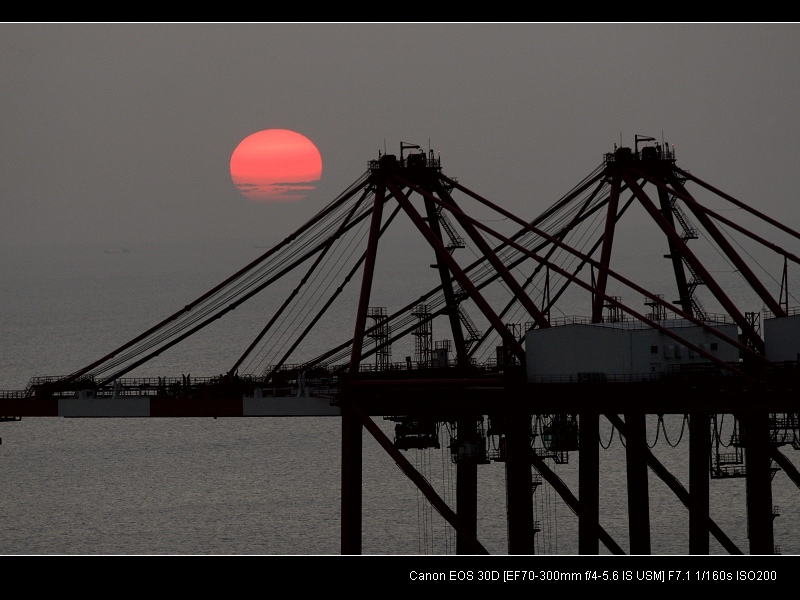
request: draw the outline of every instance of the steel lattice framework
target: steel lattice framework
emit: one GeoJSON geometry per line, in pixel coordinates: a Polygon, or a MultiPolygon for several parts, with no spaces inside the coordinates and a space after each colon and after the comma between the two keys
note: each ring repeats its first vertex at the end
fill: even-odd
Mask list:
{"type": "MultiPolygon", "coordinates": [[[[646,470],[648,466],[668,484],[692,513],[693,552],[707,552],[709,531],[732,553],[741,553],[708,516],[708,415],[715,412],[733,413],[748,433],[748,489],[753,551],[772,552],[769,481],[765,479],[774,461],[800,486],[800,475],[768,435],[778,421],[797,425],[797,362],[769,360],[758,314],[741,305],[741,284],[769,318],[790,318],[789,266],[800,262],[791,248],[800,234],[677,166],[673,148],[639,135],[633,148],[615,147],[587,177],[533,220],[523,219],[443,173],[440,158],[414,144],[401,143],[400,155],[381,154],[353,184],[295,232],[205,294],[108,354],[66,376],[34,379],[26,390],[0,398],[0,415],[62,416],[75,394],[90,393],[92,398],[127,399],[136,416],[264,416],[263,395],[308,397],[310,385],[342,415],[342,553],[360,553],[360,443],[362,426],[372,434],[459,534],[459,553],[485,553],[476,537],[475,468],[483,415],[489,415],[497,432],[508,438],[510,553],[530,553],[533,526],[530,520],[531,464],[544,476],[582,520],[581,552],[594,553],[599,539],[614,553],[622,551],[598,523],[597,497],[587,492],[578,500],[531,447],[531,415],[546,415],[551,439],[567,440],[554,426],[561,422],[586,439],[596,435],[596,419],[603,414],[628,440],[632,507],[646,503],[646,470]],[[558,384],[529,382],[525,377],[525,338],[531,330],[553,328],[567,321],[576,297],[588,307],[586,322],[596,324],[630,321],[658,332],[700,356],[713,368],[714,380],[680,378],[603,388],[600,382],[584,381],[566,395],[558,384]],[[240,355],[233,357],[223,376],[199,380],[131,379],[129,374],[262,292],[270,294],[271,316],[240,355]],[[396,418],[407,435],[405,449],[438,428],[429,425],[445,421],[459,425],[459,514],[450,509],[371,419],[375,414],[396,418]],[[436,285],[419,290],[409,281],[409,295],[389,311],[371,305],[381,236],[404,220],[410,245],[422,240],[435,259],[436,285]],[[691,495],[661,466],[641,441],[644,414],[693,413],[706,441],[695,451],[706,478],[693,475],[691,495]],[[613,250],[633,209],[639,209],[636,227],[646,223],[668,249],[659,265],[667,265],[676,299],[670,302],[620,267],[613,250]],[[319,354],[309,351],[306,342],[337,301],[355,304],[354,319],[341,325],[341,343],[319,354]],[[680,318],[738,351],[739,361],[724,360],[666,322],[680,318]],[[409,337],[415,341],[415,361],[391,363],[391,345],[409,337]],[[711,265],[709,255],[736,274],[736,293],[711,265]],[[443,321],[451,339],[433,344],[430,324],[443,321]],[[622,292],[642,298],[650,313],[622,301],[622,292]],[[756,264],[763,258],[781,273],[758,275],[756,264]],[[475,258],[464,262],[461,250],[470,247],[475,258]],[[344,291],[356,285],[355,302],[344,291]],[[732,207],[739,221],[722,214],[732,207]],[[290,395],[278,391],[293,385],[290,395]]],[[[632,551],[647,553],[650,541],[632,527],[632,551]]],[[[631,521],[646,530],[647,513],[631,509],[631,521]]],[[[582,471],[591,491],[598,475],[582,471]]],[[[594,465],[590,448],[583,447],[586,465],[594,465]]],[[[658,270],[659,263],[642,259],[647,270],[658,270]]],[[[553,452],[567,452],[567,446],[550,447],[553,452]]]]}

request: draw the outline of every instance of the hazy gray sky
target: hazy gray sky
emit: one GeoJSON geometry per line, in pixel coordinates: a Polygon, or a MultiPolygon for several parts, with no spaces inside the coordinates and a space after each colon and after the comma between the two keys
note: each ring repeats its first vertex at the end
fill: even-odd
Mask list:
{"type": "Polygon", "coordinates": [[[187,241],[255,236],[280,240],[356,180],[383,148],[398,154],[401,140],[440,151],[444,173],[528,219],[537,215],[599,165],[615,143],[632,146],[635,134],[650,135],[675,145],[679,166],[799,229],[800,150],[800,28],[793,24],[5,24],[0,25],[0,113],[3,118],[0,239],[4,245],[83,240],[125,245],[170,239],[187,241]],[[268,127],[293,129],[315,141],[323,156],[323,176],[315,192],[301,203],[277,206],[251,203],[240,195],[231,182],[228,159],[245,136],[268,127]]]}

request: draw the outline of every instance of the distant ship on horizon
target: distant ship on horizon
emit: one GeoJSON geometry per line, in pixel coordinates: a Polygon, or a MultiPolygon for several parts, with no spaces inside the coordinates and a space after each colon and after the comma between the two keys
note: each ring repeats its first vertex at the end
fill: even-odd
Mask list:
{"type": "Polygon", "coordinates": [[[130,252],[129,248],[125,247],[121,248],[123,249],[117,250],[104,250],[105,253],[110,254],[128,253],[130,252]]]}

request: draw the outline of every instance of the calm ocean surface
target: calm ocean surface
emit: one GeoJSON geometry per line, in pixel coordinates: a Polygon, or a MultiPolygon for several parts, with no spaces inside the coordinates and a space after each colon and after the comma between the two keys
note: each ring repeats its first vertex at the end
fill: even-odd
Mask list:
{"type": "MultiPolygon", "coordinates": [[[[0,555],[334,555],[340,552],[340,421],[334,417],[312,418],[116,419],[25,418],[20,422],[0,423],[0,515],[0,555]]],[[[194,250],[189,246],[164,249],[132,246],[128,253],[108,252],[100,246],[25,250],[8,247],[2,260],[0,389],[23,389],[32,376],[66,374],[92,362],[180,308],[263,252],[244,244],[194,250]]],[[[448,526],[367,432],[363,435],[363,553],[377,555],[454,554],[456,541],[448,526]]],[[[215,375],[228,368],[267,320],[257,308],[237,310],[239,322],[215,329],[195,343],[180,345],[135,373],[153,375],[215,375]]],[[[624,447],[605,420],[601,422],[601,525],[628,552],[624,447]]],[[[650,472],[651,543],[654,555],[688,553],[688,511],[659,478],[650,472]]],[[[577,518],[547,483],[534,494],[535,519],[541,523],[536,552],[542,554],[577,555],[577,518]]],[[[479,539],[491,554],[508,554],[503,463],[479,466],[479,539]]],[[[711,481],[711,516],[740,549],[748,554],[745,479],[711,481]]],[[[779,514],[774,521],[775,542],[783,555],[800,554],[800,505],[797,488],[781,470],[773,478],[773,502],[779,514]]],[[[657,457],[688,488],[688,431],[681,437],[683,415],[665,415],[662,430],[656,416],[649,417],[649,440],[657,457]]],[[[440,450],[409,451],[405,454],[453,508],[456,478],[445,431],[440,450]]],[[[577,496],[579,452],[572,452],[568,464],[550,465],[577,496]]],[[[378,420],[389,437],[393,436],[393,422],[378,420]]],[[[783,450],[796,465],[799,454],[788,446],[783,450]]],[[[727,553],[712,536],[711,553],[727,553]]],[[[342,340],[317,339],[322,349],[342,340]]]]}

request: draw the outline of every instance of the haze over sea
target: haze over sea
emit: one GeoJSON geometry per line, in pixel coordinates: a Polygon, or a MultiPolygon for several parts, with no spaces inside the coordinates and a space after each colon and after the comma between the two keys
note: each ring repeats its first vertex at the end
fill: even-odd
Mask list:
{"type": "MultiPolygon", "coordinates": [[[[340,553],[340,421],[337,417],[302,418],[88,419],[32,418],[0,424],[0,482],[0,513],[4,515],[0,545],[1,555],[161,555],[331,555],[340,553]]],[[[5,249],[1,292],[3,350],[0,366],[0,388],[23,389],[32,375],[63,375],[93,361],[185,305],[260,254],[263,240],[246,239],[198,244],[129,245],[128,252],[92,244],[5,249]],[[27,269],[15,268],[14,252],[26,252],[27,269]]],[[[363,477],[363,553],[382,555],[453,554],[456,548],[453,533],[377,443],[365,431],[363,477]]],[[[199,342],[180,345],[137,372],[153,375],[216,375],[240,354],[266,320],[255,312],[239,311],[244,319],[210,329],[199,342]]],[[[601,523],[626,552],[628,547],[624,447],[607,422],[601,424],[601,523]]],[[[653,554],[688,553],[688,514],[679,501],[653,473],[649,474],[653,554]]],[[[535,519],[541,523],[536,552],[540,554],[577,554],[577,518],[546,482],[534,493],[535,519]]],[[[478,538],[491,554],[507,554],[503,462],[479,466],[478,538]]],[[[748,554],[746,503],[743,479],[711,480],[711,515],[738,547],[748,554]]],[[[655,415],[649,417],[649,442],[669,470],[688,488],[688,432],[683,431],[683,415],[665,415],[662,430],[655,415]]],[[[800,512],[795,485],[780,471],[773,479],[773,500],[780,513],[775,520],[775,542],[783,554],[800,554],[800,512]]],[[[450,460],[445,427],[440,450],[409,450],[405,454],[451,506],[455,505],[455,466],[450,460]]],[[[570,452],[568,464],[551,465],[576,495],[579,452],[570,452]]],[[[376,290],[402,285],[402,276],[376,281],[376,290]]],[[[390,439],[394,423],[376,419],[390,439]]],[[[712,536],[711,553],[727,554],[712,536]]],[[[330,347],[340,339],[319,339],[319,347],[330,347]]],[[[352,304],[339,317],[352,320],[352,304]]],[[[406,248],[405,259],[411,260],[415,251],[406,248]]]]}

